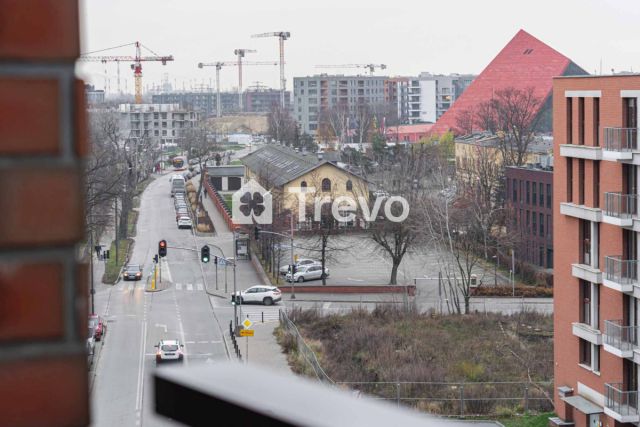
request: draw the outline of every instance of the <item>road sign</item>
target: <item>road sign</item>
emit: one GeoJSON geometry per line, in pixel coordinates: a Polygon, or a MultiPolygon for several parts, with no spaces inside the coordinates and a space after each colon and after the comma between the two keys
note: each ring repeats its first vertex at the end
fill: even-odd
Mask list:
{"type": "Polygon", "coordinates": [[[250,329],[252,327],[253,323],[249,318],[246,318],[242,323],[245,329],[250,329]]]}
{"type": "Polygon", "coordinates": [[[219,257],[218,256],[217,261],[218,265],[223,266],[227,265],[226,264],[226,262],[225,258],[219,257]]]}
{"type": "Polygon", "coordinates": [[[240,332],[240,336],[242,337],[247,336],[245,337],[254,336],[254,330],[250,329],[241,329],[240,332]]]}

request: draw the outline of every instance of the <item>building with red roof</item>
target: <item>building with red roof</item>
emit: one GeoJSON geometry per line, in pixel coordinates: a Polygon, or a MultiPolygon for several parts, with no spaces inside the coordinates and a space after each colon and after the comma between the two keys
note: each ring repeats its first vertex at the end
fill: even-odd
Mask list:
{"type": "Polygon", "coordinates": [[[443,114],[431,130],[433,134],[442,134],[449,130],[460,133],[457,127],[457,115],[464,111],[473,111],[483,102],[491,99],[495,91],[511,87],[522,90],[532,87],[535,95],[545,101],[540,104],[538,115],[551,110],[552,80],[556,76],[579,75],[589,74],[565,56],[523,30],[520,30],[461,95],[447,112],[443,114]]]}
{"type": "Polygon", "coordinates": [[[408,142],[413,143],[418,142],[423,138],[428,137],[431,133],[434,124],[416,124],[412,125],[403,125],[391,126],[384,129],[385,136],[388,141],[399,142],[408,142]]]}

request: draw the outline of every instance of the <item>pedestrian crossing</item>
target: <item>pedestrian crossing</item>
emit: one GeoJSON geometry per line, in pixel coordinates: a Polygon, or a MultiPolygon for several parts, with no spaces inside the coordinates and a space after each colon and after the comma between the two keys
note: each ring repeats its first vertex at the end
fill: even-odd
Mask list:
{"type": "Polygon", "coordinates": [[[181,283],[179,282],[174,284],[174,287],[175,291],[186,292],[191,292],[204,291],[205,289],[204,284],[202,283],[181,283]]]}
{"type": "Polygon", "coordinates": [[[257,323],[270,321],[279,320],[279,310],[285,307],[273,306],[265,306],[255,305],[245,305],[239,306],[238,315],[242,322],[245,318],[249,318],[252,322],[257,323]]]}

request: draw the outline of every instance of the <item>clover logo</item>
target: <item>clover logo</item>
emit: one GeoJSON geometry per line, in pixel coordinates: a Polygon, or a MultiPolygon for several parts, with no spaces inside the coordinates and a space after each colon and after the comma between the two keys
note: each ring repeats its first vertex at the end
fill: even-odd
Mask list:
{"type": "Polygon", "coordinates": [[[272,195],[253,179],[252,179],[246,183],[237,191],[232,195],[232,219],[235,224],[272,224],[272,195]]]}

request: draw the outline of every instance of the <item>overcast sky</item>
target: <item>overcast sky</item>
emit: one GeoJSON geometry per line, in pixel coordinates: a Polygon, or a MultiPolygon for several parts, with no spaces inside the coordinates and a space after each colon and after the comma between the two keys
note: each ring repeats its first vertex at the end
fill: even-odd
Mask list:
{"type": "MultiPolygon", "coordinates": [[[[525,30],[565,55],[591,73],[599,72],[601,60],[603,73],[610,73],[611,69],[640,71],[640,0],[545,0],[523,1],[487,0],[428,1],[330,0],[319,1],[291,0],[107,0],[81,0],[82,51],[87,52],[139,41],[161,55],[173,55],[176,60],[164,66],[154,62],[143,63],[143,85],[158,84],[166,72],[170,82],[181,88],[196,84],[215,84],[215,68],[197,69],[197,62],[233,61],[235,48],[256,48],[257,54],[247,54],[247,61],[278,60],[277,38],[251,38],[251,34],[276,31],[288,31],[292,34],[285,46],[287,87],[291,88],[293,77],[325,72],[364,74],[364,69],[319,69],[314,65],[375,63],[388,65],[383,75],[415,75],[424,71],[436,73],[479,73],[520,28],[525,30]]],[[[258,81],[267,86],[279,87],[279,72],[276,66],[243,67],[243,87],[258,81]]],[[[104,87],[104,64],[83,62],[78,68],[79,75],[100,88],[104,87]]],[[[221,87],[229,90],[237,86],[237,67],[227,67],[221,71],[221,87]]],[[[121,87],[133,91],[132,73],[127,64],[121,64],[121,87]]],[[[116,64],[107,64],[111,90],[116,92],[116,64]]],[[[111,51],[105,54],[134,55],[132,46],[111,51]]]]}

